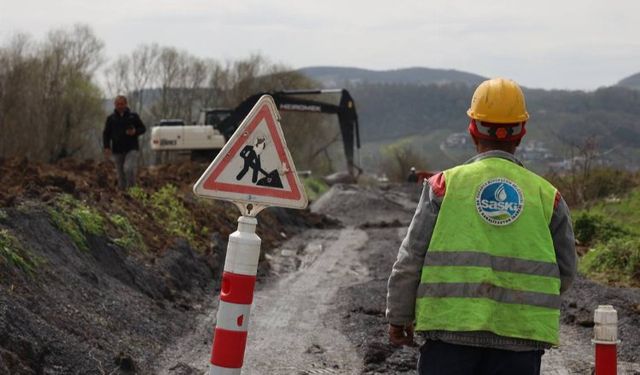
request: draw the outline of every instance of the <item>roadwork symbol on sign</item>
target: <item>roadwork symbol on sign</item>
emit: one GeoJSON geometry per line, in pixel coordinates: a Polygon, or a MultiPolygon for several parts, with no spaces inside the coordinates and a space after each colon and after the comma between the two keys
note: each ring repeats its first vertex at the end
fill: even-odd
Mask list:
{"type": "Polygon", "coordinates": [[[243,204],[255,204],[261,206],[276,206],[294,208],[306,208],[308,201],[303,186],[299,179],[280,126],[277,108],[272,97],[264,94],[259,100],[214,160],[194,186],[194,193],[199,196],[232,201],[243,204]]]}

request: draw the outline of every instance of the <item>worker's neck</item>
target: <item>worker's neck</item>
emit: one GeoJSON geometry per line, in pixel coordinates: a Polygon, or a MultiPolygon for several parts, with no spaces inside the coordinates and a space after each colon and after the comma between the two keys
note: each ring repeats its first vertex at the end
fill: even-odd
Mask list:
{"type": "Polygon", "coordinates": [[[507,152],[511,154],[515,154],[515,152],[520,142],[488,142],[475,138],[477,137],[472,137],[476,148],[477,153],[479,154],[491,151],[500,151],[507,152]]]}
{"type": "Polygon", "coordinates": [[[511,154],[515,154],[515,149],[508,149],[510,150],[504,149],[493,148],[483,147],[477,147],[477,153],[479,154],[491,151],[500,151],[507,152],[511,154]]]}

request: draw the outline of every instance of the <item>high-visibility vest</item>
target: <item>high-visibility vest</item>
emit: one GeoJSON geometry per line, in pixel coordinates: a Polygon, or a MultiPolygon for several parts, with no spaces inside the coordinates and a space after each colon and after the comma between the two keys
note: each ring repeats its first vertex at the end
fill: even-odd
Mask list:
{"type": "Polygon", "coordinates": [[[416,330],[473,331],[489,331],[501,336],[558,344],[560,305],[560,276],[549,226],[554,208],[556,189],[541,177],[506,159],[491,157],[445,171],[446,190],[427,251],[416,300],[416,330]]]}

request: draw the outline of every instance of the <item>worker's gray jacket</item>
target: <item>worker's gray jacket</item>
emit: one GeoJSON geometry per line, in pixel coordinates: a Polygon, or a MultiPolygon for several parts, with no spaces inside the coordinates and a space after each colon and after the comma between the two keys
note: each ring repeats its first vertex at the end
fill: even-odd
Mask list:
{"type": "MultiPolygon", "coordinates": [[[[416,295],[427,250],[438,215],[444,193],[441,189],[445,186],[431,186],[437,178],[425,183],[419,204],[409,227],[408,232],[401,245],[388,282],[387,308],[386,313],[389,323],[397,325],[413,324],[414,319],[416,295]]],[[[571,285],[576,273],[576,260],[575,243],[569,210],[564,200],[558,194],[549,228],[551,233],[561,280],[560,293],[565,292],[571,285]]],[[[425,331],[427,338],[455,344],[478,346],[520,351],[548,348],[548,344],[534,341],[500,336],[485,331],[469,332],[425,331]]],[[[469,163],[489,157],[500,157],[521,165],[523,164],[511,154],[501,151],[491,151],[478,155],[466,162],[469,163]]]]}

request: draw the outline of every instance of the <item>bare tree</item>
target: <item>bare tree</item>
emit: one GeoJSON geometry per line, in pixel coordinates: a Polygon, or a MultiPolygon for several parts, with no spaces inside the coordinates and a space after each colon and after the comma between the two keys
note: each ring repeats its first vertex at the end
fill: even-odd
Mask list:
{"type": "Polygon", "coordinates": [[[157,73],[156,68],[156,62],[158,58],[160,47],[156,44],[138,46],[135,51],[131,54],[131,78],[132,84],[130,90],[126,91],[130,93],[130,98],[133,102],[137,111],[143,114],[145,107],[145,99],[144,95],[145,91],[153,81],[157,73]]]}
{"type": "Polygon", "coordinates": [[[33,42],[27,37],[20,35],[16,37],[5,46],[0,47],[0,58],[5,62],[0,70],[0,117],[2,120],[3,140],[0,156],[25,156],[41,160],[54,161],[62,157],[80,153],[85,147],[88,138],[95,133],[96,116],[101,113],[99,88],[92,81],[95,70],[102,64],[102,43],[87,26],[77,25],[70,29],[59,29],[51,31],[43,42],[33,42]]]}
{"type": "Polygon", "coordinates": [[[383,158],[381,165],[381,172],[385,173],[391,181],[404,181],[409,172],[411,167],[415,167],[419,169],[424,169],[425,163],[418,153],[413,148],[409,140],[403,140],[387,146],[382,150],[383,158]]]}

